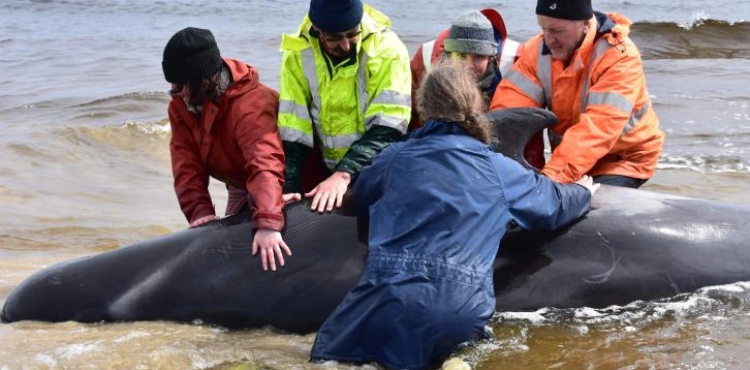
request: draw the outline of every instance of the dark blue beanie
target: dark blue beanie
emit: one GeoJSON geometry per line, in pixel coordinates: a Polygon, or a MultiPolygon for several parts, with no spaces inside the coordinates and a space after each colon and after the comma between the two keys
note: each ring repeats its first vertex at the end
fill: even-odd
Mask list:
{"type": "Polygon", "coordinates": [[[363,15],[363,5],[362,0],[311,0],[309,12],[309,17],[312,23],[323,31],[333,33],[346,31],[354,28],[361,22],[363,15]]]}

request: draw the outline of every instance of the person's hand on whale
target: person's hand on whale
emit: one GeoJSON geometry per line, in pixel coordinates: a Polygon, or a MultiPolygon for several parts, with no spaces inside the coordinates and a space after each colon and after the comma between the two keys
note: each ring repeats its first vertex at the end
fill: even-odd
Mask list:
{"type": "Polygon", "coordinates": [[[311,210],[316,211],[320,213],[333,211],[334,207],[339,209],[342,205],[344,196],[351,181],[351,174],[341,171],[336,171],[330,176],[305,195],[306,198],[313,198],[311,205],[311,210]]]}
{"type": "Polygon", "coordinates": [[[590,191],[592,197],[601,185],[598,183],[594,183],[592,177],[588,175],[583,175],[580,179],[575,182],[577,184],[582,186],[586,188],[590,191]]]}
{"type": "Polygon", "coordinates": [[[204,216],[190,223],[189,228],[195,228],[206,224],[212,221],[219,219],[216,215],[207,215],[209,216],[204,216]]]}
{"type": "Polygon", "coordinates": [[[284,267],[285,263],[282,251],[285,251],[288,256],[291,256],[291,251],[288,246],[284,242],[280,232],[272,229],[258,229],[255,234],[252,247],[252,252],[253,256],[257,255],[258,251],[260,252],[263,271],[268,271],[269,265],[272,271],[277,271],[276,259],[278,257],[279,265],[284,267]]]}
{"type": "Polygon", "coordinates": [[[282,198],[285,205],[298,201],[302,199],[302,197],[300,193],[287,193],[282,195],[282,198]]]}

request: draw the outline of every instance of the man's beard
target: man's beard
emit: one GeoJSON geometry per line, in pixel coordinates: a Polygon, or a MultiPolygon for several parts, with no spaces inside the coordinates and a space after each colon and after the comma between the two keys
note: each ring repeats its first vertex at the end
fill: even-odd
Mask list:
{"type": "Polygon", "coordinates": [[[352,57],[356,52],[356,44],[350,44],[350,48],[349,52],[345,52],[342,48],[338,47],[334,48],[335,49],[328,50],[329,55],[330,55],[337,58],[345,58],[352,57]]]}

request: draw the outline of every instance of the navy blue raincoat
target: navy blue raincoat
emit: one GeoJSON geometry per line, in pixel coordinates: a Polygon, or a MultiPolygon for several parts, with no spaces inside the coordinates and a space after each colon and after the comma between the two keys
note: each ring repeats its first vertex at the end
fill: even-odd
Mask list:
{"type": "Polygon", "coordinates": [[[319,330],[312,349],[311,358],[361,363],[373,361],[391,369],[425,369],[435,364],[462,343],[484,338],[485,326],[496,308],[492,279],[492,265],[507,226],[512,220],[527,230],[552,230],[571,223],[589,210],[591,194],[587,189],[577,184],[559,184],[525,169],[515,161],[492,151],[490,147],[468,135],[458,125],[430,120],[424,127],[412,133],[406,141],[392,144],[363,169],[355,184],[354,195],[357,206],[369,216],[369,252],[365,268],[356,287],[349,292],[319,330]]]}

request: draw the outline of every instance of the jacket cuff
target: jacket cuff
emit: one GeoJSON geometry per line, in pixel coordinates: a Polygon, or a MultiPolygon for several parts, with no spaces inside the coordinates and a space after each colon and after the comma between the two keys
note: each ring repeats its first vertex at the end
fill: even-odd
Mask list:
{"type": "Polygon", "coordinates": [[[335,171],[345,172],[351,174],[349,175],[355,176],[362,170],[363,165],[347,158],[343,158],[335,167],[335,171]]]}
{"type": "Polygon", "coordinates": [[[355,175],[359,173],[363,167],[370,164],[373,158],[379,154],[383,149],[392,143],[398,141],[403,135],[399,130],[390,127],[375,125],[363,134],[361,138],[354,142],[344,157],[339,162],[335,168],[335,170],[349,173],[355,175]]]}
{"type": "Polygon", "coordinates": [[[553,170],[548,167],[546,167],[541,170],[541,173],[550,179],[558,183],[564,183],[575,182],[572,180],[566,179],[563,172],[553,170]]]}
{"type": "Polygon", "coordinates": [[[284,227],[284,217],[282,213],[270,212],[258,212],[256,211],[253,216],[251,220],[251,226],[253,230],[262,229],[269,229],[277,231],[282,231],[284,227]]]}

